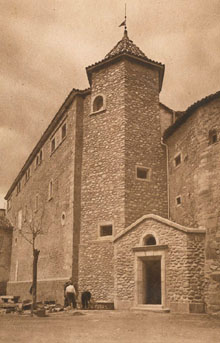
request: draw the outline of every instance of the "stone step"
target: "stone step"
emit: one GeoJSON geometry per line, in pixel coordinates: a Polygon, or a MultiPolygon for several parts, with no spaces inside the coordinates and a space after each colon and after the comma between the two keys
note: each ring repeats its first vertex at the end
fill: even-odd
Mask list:
{"type": "Polygon", "coordinates": [[[170,309],[168,308],[163,308],[162,306],[158,305],[138,305],[136,306],[131,308],[131,310],[145,311],[161,313],[169,313],[170,311],[170,309]]]}

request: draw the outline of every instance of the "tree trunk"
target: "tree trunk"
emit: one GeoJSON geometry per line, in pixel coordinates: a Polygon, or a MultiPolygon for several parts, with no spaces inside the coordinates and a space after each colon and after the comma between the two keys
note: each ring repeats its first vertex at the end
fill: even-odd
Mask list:
{"type": "Polygon", "coordinates": [[[33,315],[33,311],[36,307],[37,297],[37,269],[38,257],[40,252],[41,251],[34,248],[33,251],[33,271],[32,288],[32,313],[33,315]]]}

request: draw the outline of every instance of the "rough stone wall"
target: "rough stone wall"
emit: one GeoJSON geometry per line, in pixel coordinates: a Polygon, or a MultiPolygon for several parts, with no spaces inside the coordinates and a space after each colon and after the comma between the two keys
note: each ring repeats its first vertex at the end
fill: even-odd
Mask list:
{"type": "MultiPolygon", "coordinates": [[[[46,280],[72,277],[72,261],[74,253],[73,250],[73,202],[74,186],[73,182],[75,149],[76,101],[67,110],[66,116],[67,130],[67,136],[51,155],[51,144],[49,138],[43,146],[43,160],[40,165],[36,168],[34,159],[31,166],[31,177],[25,184],[24,177],[21,182],[21,192],[16,195],[16,188],[13,192],[12,197],[12,207],[8,212],[8,216],[11,222],[18,228],[18,211],[22,210],[22,235],[15,229],[13,237],[11,272],[10,281],[24,281],[31,280],[32,276],[32,246],[21,236],[32,237],[27,234],[32,209],[34,221],[42,219],[43,234],[38,236],[36,240],[36,246],[40,251],[38,266],[38,280],[46,280]],[[53,196],[49,200],[49,183],[52,179],[53,185],[53,196]],[[37,193],[39,197],[39,209],[35,212],[35,196],[37,193]],[[27,206],[27,217],[25,221],[25,214],[27,206]]],[[[16,291],[16,283],[10,284],[10,289],[16,291]]]]}
{"type": "Polygon", "coordinates": [[[169,145],[170,185],[170,207],[171,219],[181,224],[196,227],[202,226],[207,229],[206,242],[206,264],[205,268],[206,282],[206,295],[207,311],[220,311],[220,251],[219,247],[220,237],[220,224],[219,220],[220,216],[219,212],[220,204],[219,190],[220,178],[220,161],[219,157],[220,153],[220,124],[219,119],[220,103],[220,99],[216,99],[198,108],[192,116],[183,124],[176,131],[167,141],[169,145]],[[209,144],[209,131],[214,129],[217,131],[218,138],[216,144],[209,144]],[[181,165],[175,168],[173,162],[174,157],[177,152],[181,152],[183,157],[181,165]],[[181,206],[176,206],[175,199],[178,195],[182,195],[182,202],[181,206]]]}
{"type": "Polygon", "coordinates": [[[128,226],[143,215],[152,213],[157,214],[163,217],[167,217],[167,188],[166,165],[166,154],[165,149],[161,144],[160,110],[159,107],[159,74],[157,70],[128,61],[126,61],[125,88],[125,111],[126,115],[125,136],[125,214],[126,226],[128,226]],[[136,178],[135,165],[146,167],[151,169],[151,176],[150,181],[141,180],[136,178]]]}
{"type": "Polygon", "coordinates": [[[133,247],[140,245],[140,241],[144,234],[151,233],[155,234],[159,245],[168,245],[168,250],[166,254],[165,261],[166,269],[165,273],[166,277],[166,306],[170,306],[171,303],[202,303],[204,299],[203,287],[204,283],[204,236],[197,234],[187,234],[176,229],[154,220],[147,220],[142,222],[121,238],[115,242],[115,293],[118,300],[123,301],[129,301],[134,302],[135,282],[134,275],[135,271],[133,247]],[[198,288],[197,292],[194,291],[198,288]]]}
{"type": "Polygon", "coordinates": [[[160,111],[160,122],[161,132],[161,136],[163,136],[164,131],[170,126],[173,124],[173,113],[172,113],[166,109],[166,107],[161,104],[159,105],[160,111]]]}
{"type": "Polygon", "coordinates": [[[12,234],[12,229],[4,228],[0,228],[0,295],[5,294],[6,290],[6,284],[9,279],[10,271],[11,254],[12,234]]]}
{"type": "Polygon", "coordinates": [[[84,290],[89,287],[96,300],[113,300],[113,265],[110,258],[113,254],[113,248],[111,240],[100,240],[99,235],[99,224],[105,222],[112,223],[114,232],[119,229],[124,227],[124,170],[125,166],[124,161],[124,86],[124,76],[125,70],[123,61],[92,73],[92,79],[91,96],[85,98],[84,109],[82,175],[81,206],[80,262],[79,267],[80,272],[79,285],[79,290],[84,290]],[[91,99],[100,94],[104,96],[106,103],[106,108],[102,111],[95,114],[91,114],[91,99]],[[95,272],[92,280],[90,270],[95,272]]]}

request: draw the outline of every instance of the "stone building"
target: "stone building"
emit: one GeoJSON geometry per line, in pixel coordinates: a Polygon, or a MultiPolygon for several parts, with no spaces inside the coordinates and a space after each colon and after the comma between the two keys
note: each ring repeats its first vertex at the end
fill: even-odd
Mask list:
{"type": "Polygon", "coordinates": [[[8,217],[14,226],[12,248],[10,278],[6,292],[27,296],[31,284],[32,262],[32,248],[26,238],[32,235],[31,231],[35,224],[41,228],[36,243],[40,251],[38,267],[38,297],[43,300],[50,297],[63,302],[63,284],[71,275],[79,291],[89,289],[95,301],[106,306],[113,304],[116,309],[137,308],[191,312],[211,312],[220,310],[220,242],[219,211],[220,155],[219,134],[220,92],[195,103],[184,112],[175,112],[158,101],[164,77],[164,65],[149,59],[129,38],[126,29],[123,37],[104,59],[86,68],[90,87],[85,90],[73,89],[31,153],[6,195],[8,217]]]}
{"type": "Polygon", "coordinates": [[[6,294],[6,290],[7,282],[9,281],[10,267],[11,258],[12,236],[12,227],[9,221],[6,217],[4,209],[0,209],[0,295],[2,295],[6,294]]]}

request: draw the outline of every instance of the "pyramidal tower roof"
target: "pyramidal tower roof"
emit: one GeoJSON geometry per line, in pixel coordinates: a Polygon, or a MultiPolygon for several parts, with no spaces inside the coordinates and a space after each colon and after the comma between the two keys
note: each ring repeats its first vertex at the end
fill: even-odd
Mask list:
{"type": "Polygon", "coordinates": [[[134,55],[140,57],[146,58],[146,56],[133,42],[133,41],[129,39],[127,32],[127,30],[124,30],[124,34],[123,38],[115,45],[115,47],[104,57],[107,58],[113,57],[122,53],[126,53],[134,55]]]}
{"type": "Polygon", "coordinates": [[[125,57],[123,58],[128,58],[136,60],[137,63],[141,63],[146,65],[151,65],[151,67],[157,68],[159,69],[160,79],[160,90],[161,90],[163,79],[165,66],[162,64],[158,62],[154,61],[150,59],[142,52],[140,48],[135,45],[132,40],[130,40],[128,36],[127,29],[125,28],[123,37],[104,58],[100,61],[95,63],[96,64],[91,65],[86,68],[87,73],[90,84],[91,86],[91,75],[94,70],[101,68],[105,65],[110,64],[108,63],[113,63],[119,59],[125,57]]]}

